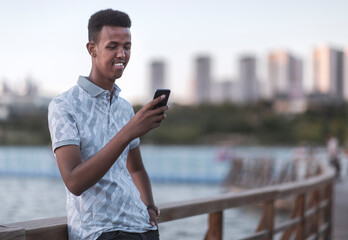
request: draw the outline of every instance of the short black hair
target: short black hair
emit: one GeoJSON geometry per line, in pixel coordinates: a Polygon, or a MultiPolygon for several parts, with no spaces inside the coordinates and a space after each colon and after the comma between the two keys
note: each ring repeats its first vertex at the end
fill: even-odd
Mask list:
{"type": "Polygon", "coordinates": [[[91,41],[98,42],[98,38],[99,34],[103,27],[104,26],[118,26],[128,28],[132,27],[131,26],[131,21],[128,15],[128,14],[125,13],[121,11],[110,9],[104,9],[106,10],[101,10],[95,13],[90,17],[88,25],[88,40],[91,41]]]}

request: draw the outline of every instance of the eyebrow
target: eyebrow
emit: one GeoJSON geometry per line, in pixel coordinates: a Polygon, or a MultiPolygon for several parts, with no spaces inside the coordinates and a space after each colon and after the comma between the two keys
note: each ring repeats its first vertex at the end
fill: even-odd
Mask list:
{"type": "MultiPolygon", "coordinates": [[[[115,41],[111,41],[107,44],[116,44],[117,45],[121,43],[115,41]]],[[[132,43],[130,42],[126,42],[125,45],[130,44],[132,43]]]]}

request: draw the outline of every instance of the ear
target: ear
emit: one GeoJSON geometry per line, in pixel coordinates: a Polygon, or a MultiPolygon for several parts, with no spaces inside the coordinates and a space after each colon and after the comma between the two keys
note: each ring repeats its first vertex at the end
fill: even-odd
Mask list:
{"type": "Polygon", "coordinates": [[[86,47],[89,53],[92,57],[93,58],[97,56],[96,51],[96,44],[93,42],[88,42],[86,45],[86,47]]]}

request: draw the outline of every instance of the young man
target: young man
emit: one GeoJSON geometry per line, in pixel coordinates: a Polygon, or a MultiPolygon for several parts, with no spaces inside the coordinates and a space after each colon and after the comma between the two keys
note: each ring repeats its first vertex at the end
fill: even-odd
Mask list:
{"type": "Polygon", "coordinates": [[[130,57],[131,43],[131,22],[127,14],[107,8],[92,15],[88,23],[89,39],[87,48],[92,60],[92,68],[88,77],[80,76],[76,85],[66,92],[54,98],[50,104],[48,117],[53,149],[57,160],[58,166],[67,190],[67,210],[69,239],[158,239],[157,222],[159,212],[154,203],[149,178],[143,165],[139,147],[139,137],[160,125],[160,121],[165,119],[166,106],[153,110],[154,106],[162,100],[164,96],[157,98],[146,105],[134,115],[132,106],[125,100],[119,96],[120,90],[114,81],[121,77],[130,57]]]}

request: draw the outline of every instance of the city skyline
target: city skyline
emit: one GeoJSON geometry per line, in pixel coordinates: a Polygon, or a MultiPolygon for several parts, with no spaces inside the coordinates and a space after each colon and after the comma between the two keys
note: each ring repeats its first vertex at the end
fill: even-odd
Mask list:
{"type": "MultiPolygon", "coordinates": [[[[266,66],[263,67],[267,74],[261,77],[259,68],[260,60],[257,56],[250,54],[239,56],[239,72],[234,76],[229,76],[222,81],[218,81],[215,75],[210,74],[215,70],[212,67],[214,60],[211,55],[197,55],[192,62],[194,72],[194,76],[187,84],[192,94],[191,98],[188,98],[184,104],[198,104],[207,102],[216,103],[220,103],[225,101],[237,103],[254,103],[260,99],[271,99],[275,100],[280,98],[284,99],[295,100],[303,99],[305,95],[316,94],[326,94],[329,98],[343,99],[348,100],[348,75],[344,74],[348,71],[343,66],[348,64],[348,50],[333,48],[331,46],[323,45],[314,49],[312,53],[313,57],[311,70],[313,78],[313,88],[305,90],[303,67],[303,61],[301,57],[295,56],[290,52],[285,50],[276,50],[268,53],[266,66]],[[340,60],[336,60],[337,56],[340,56],[340,60]],[[236,96],[228,96],[232,94],[236,96]],[[324,88],[321,86],[325,84],[324,88]]],[[[168,64],[166,60],[155,59],[148,63],[149,75],[146,80],[148,84],[148,88],[143,92],[149,99],[157,88],[165,88],[168,84],[168,64]]],[[[4,81],[0,82],[0,93],[12,93],[19,96],[27,94],[28,87],[35,88],[35,95],[43,95],[38,90],[37,82],[29,76],[22,80],[23,85],[18,89],[14,89],[9,86],[8,82],[4,81]]],[[[183,103],[179,101],[172,102],[183,103]]]]}
{"type": "Polygon", "coordinates": [[[306,87],[311,87],[312,77],[310,75],[312,52],[317,45],[326,44],[340,48],[348,47],[348,34],[344,30],[348,23],[348,17],[345,13],[348,8],[348,2],[335,0],[330,2],[309,0],[305,2],[293,1],[288,3],[272,0],[261,3],[255,0],[246,2],[228,1],[186,1],[164,2],[152,0],[145,2],[136,0],[131,2],[119,1],[56,1],[48,2],[35,0],[1,3],[0,14],[0,29],[2,37],[0,67],[0,81],[7,81],[14,88],[29,76],[37,81],[40,92],[50,96],[56,95],[66,90],[75,84],[79,75],[88,75],[91,64],[85,45],[87,41],[87,24],[89,16],[98,10],[110,7],[128,12],[133,22],[132,30],[132,57],[123,77],[116,82],[122,89],[121,95],[134,103],[145,103],[150,100],[146,92],[149,87],[150,70],[147,63],[155,59],[164,59],[167,64],[167,87],[172,89],[171,98],[182,101],[190,99],[191,90],[190,85],[194,77],[194,59],[199,55],[209,55],[212,59],[212,73],[214,80],[219,82],[239,76],[238,57],[247,54],[254,54],[258,60],[261,79],[266,77],[265,60],[268,53],[276,49],[286,49],[303,59],[306,87]]]}
{"type": "MultiPolygon", "coordinates": [[[[274,111],[278,113],[300,113],[306,110],[308,105],[315,104],[315,105],[348,102],[348,79],[347,70],[343,68],[348,64],[348,51],[332,48],[328,46],[317,47],[313,52],[313,64],[314,88],[310,91],[304,91],[303,80],[303,68],[302,59],[294,56],[289,52],[285,51],[278,51],[270,52],[268,56],[268,75],[269,95],[265,94],[265,86],[260,83],[260,78],[257,71],[257,61],[255,56],[251,55],[244,55],[239,58],[239,74],[236,81],[228,79],[219,83],[212,74],[212,58],[208,55],[197,56],[194,62],[195,68],[195,76],[192,82],[192,92],[190,101],[178,102],[174,98],[171,102],[188,105],[197,105],[206,103],[211,104],[219,104],[227,102],[237,104],[254,104],[261,100],[270,100],[274,111]]],[[[27,112],[36,109],[47,108],[50,98],[44,97],[38,92],[38,88],[33,79],[28,78],[20,91],[17,89],[11,89],[4,81],[0,86],[0,119],[7,119],[10,115],[12,111],[22,111],[27,112]]],[[[146,91],[151,97],[156,88],[165,88],[167,81],[167,67],[164,60],[154,60],[149,65],[150,71],[149,82],[150,88],[146,91]]]]}

